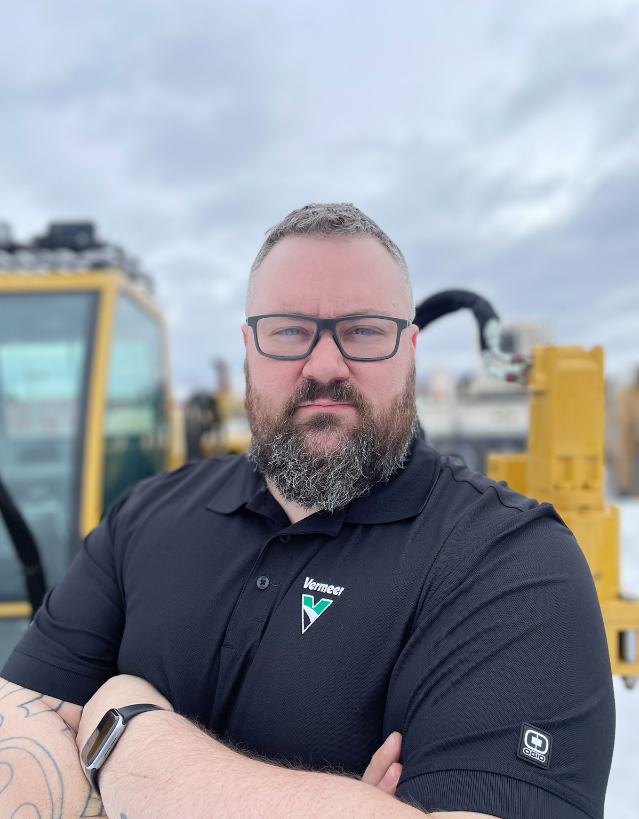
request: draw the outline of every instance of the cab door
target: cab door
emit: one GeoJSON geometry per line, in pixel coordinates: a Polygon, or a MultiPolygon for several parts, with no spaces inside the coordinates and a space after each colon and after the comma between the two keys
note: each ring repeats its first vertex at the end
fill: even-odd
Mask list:
{"type": "MultiPolygon", "coordinates": [[[[38,545],[47,585],[51,587],[60,580],[79,544],[78,524],[83,442],[90,364],[98,296],[96,292],[57,292],[31,289],[23,291],[0,291],[0,478],[31,530],[38,545]]],[[[27,613],[29,607],[22,601],[22,608],[5,604],[27,600],[24,576],[4,523],[0,517],[0,614],[27,613]]],[[[3,651],[3,634],[25,627],[23,623],[3,623],[0,619],[0,655],[3,651]]]]}

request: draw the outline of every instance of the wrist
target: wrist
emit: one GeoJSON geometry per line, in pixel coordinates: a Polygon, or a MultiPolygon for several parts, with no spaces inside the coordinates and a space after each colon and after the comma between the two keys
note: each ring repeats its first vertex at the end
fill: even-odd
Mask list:
{"type": "Polygon", "coordinates": [[[173,710],[171,703],[150,684],[146,680],[128,675],[119,675],[110,679],[100,687],[89,701],[84,705],[76,740],[78,750],[81,754],[86,743],[98,724],[109,710],[139,703],[150,703],[166,710],[173,710]]]}
{"type": "Polygon", "coordinates": [[[172,711],[164,710],[154,710],[138,714],[128,722],[123,733],[99,771],[99,786],[103,802],[108,801],[117,783],[131,775],[144,775],[141,770],[143,761],[148,754],[152,753],[158,739],[171,733],[175,728],[175,722],[185,720],[172,711]]]}

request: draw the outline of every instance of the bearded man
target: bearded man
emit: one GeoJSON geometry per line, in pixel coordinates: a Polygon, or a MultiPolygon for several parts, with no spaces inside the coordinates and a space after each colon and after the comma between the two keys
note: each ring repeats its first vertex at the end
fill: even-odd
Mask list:
{"type": "Polygon", "coordinates": [[[416,436],[413,300],[406,263],[400,251],[378,226],[352,205],[308,205],[271,230],[251,270],[245,326],[247,409],[254,440],[248,454],[198,462],[139,484],[115,502],[4,667],[0,702],[0,817],[86,817],[106,814],[113,819],[333,819],[337,816],[409,819],[434,809],[438,816],[516,819],[601,819],[613,742],[614,708],[606,641],[592,578],[576,541],[553,510],[442,457],[416,436]]]}

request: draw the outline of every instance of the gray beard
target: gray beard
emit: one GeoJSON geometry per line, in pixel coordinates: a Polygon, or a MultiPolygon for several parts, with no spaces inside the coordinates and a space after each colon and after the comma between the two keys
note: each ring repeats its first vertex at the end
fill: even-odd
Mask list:
{"type": "Polygon", "coordinates": [[[332,512],[346,506],[355,499],[368,494],[376,483],[387,482],[394,473],[405,466],[411,442],[417,430],[414,385],[414,371],[410,374],[400,399],[386,412],[373,419],[367,400],[347,382],[304,382],[277,418],[267,418],[258,410],[259,398],[253,392],[247,370],[247,411],[253,436],[247,456],[264,476],[270,479],[285,500],[305,509],[315,508],[332,512]],[[335,414],[319,414],[302,424],[295,424],[292,419],[295,408],[305,401],[321,398],[352,401],[360,413],[360,423],[353,429],[344,428],[342,419],[335,414]],[[314,432],[335,431],[339,436],[337,446],[309,449],[306,438],[314,432]]]}

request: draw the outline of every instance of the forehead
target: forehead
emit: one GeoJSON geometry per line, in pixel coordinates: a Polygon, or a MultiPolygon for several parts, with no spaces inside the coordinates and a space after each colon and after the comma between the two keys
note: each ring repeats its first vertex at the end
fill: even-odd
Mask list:
{"type": "Polygon", "coordinates": [[[277,312],[287,312],[328,317],[366,312],[374,312],[401,317],[408,316],[408,308],[402,274],[394,259],[382,244],[373,236],[343,238],[299,237],[288,237],[279,242],[268,254],[257,271],[250,311],[252,315],[277,312]]]}

